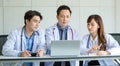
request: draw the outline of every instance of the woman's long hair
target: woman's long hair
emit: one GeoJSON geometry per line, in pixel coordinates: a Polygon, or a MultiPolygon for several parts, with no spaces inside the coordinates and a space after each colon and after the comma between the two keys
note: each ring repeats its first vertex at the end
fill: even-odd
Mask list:
{"type": "Polygon", "coordinates": [[[98,44],[100,45],[102,42],[102,47],[101,45],[100,50],[104,50],[105,52],[106,48],[106,41],[104,33],[104,28],[102,18],[98,15],[94,14],[96,15],[90,15],[88,18],[87,23],[90,23],[93,18],[99,26],[98,30],[97,34],[98,32],[98,44]]]}

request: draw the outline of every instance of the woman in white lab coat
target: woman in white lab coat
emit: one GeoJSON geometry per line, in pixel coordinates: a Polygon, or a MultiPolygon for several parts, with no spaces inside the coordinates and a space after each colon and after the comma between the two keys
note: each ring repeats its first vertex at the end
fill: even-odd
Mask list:
{"type": "MultiPolygon", "coordinates": [[[[42,17],[40,13],[36,11],[34,11],[30,10],[26,12],[24,17],[25,19],[25,26],[21,28],[19,28],[12,32],[8,35],[7,40],[4,45],[2,50],[2,54],[5,56],[16,57],[28,57],[32,56],[31,53],[37,53],[36,57],[37,56],[39,56],[39,57],[44,55],[45,51],[45,41],[44,32],[40,29],[39,28],[40,21],[42,20],[42,17]]],[[[32,65],[33,66],[38,66],[40,65],[39,63],[41,62],[34,62],[32,65]]],[[[21,63],[17,63],[16,66],[22,66],[24,63],[24,61],[22,65],[22,61],[21,63]]],[[[9,64],[7,65],[5,66],[7,66],[11,65],[9,64]]],[[[26,66],[30,66],[30,65],[26,65],[26,66]]]]}
{"type": "MultiPolygon", "coordinates": [[[[87,27],[90,34],[85,35],[81,41],[81,47],[80,47],[82,51],[79,52],[83,55],[94,55],[92,54],[101,55],[119,55],[120,53],[120,52],[116,52],[119,51],[120,51],[120,47],[118,43],[111,35],[104,33],[104,30],[102,18],[98,15],[90,15],[88,18],[87,23],[87,27]]],[[[114,64],[112,60],[99,60],[98,63],[96,59],[96,61],[89,61],[91,60],[87,61],[85,61],[84,66],[87,66],[92,65],[92,62],[93,62],[93,65],[96,63],[102,66],[114,66],[114,64]]]]}
{"type": "MultiPolygon", "coordinates": [[[[65,5],[61,5],[58,9],[57,11],[57,15],[58,23],[52,26],[47,29],[46,30],[45,36],[46,36],[47,51],[47,54],[50,55],[51,49],[50,51],[50,46],[51,40],[79,40],[78,32],[70,26],[68,24],[70,20],[71,15],[71,11],[69,7],[65,5]],[[62,37],[66,39],[61,39],[61,30],[64,29],[65,29],[65,33],[62,33],[66,36],[64,37],[62,37]]],[[[54,62],[47,62],[46,61],[45,66],[53,66],[54,64],[54,62]]],[[[70,64],[71,66],[75,66],[75,62],[72,62],[71,60],[70,64]]]]}

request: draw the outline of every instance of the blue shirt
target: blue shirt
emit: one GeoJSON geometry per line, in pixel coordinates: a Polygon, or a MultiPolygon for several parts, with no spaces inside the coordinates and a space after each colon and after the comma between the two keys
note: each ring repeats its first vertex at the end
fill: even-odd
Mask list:
{"type": "MultiPolygon", "coordinates": [[[[24,33],[25,35],[27,48],[25,49],[27,50],[31,52],[32,52],[32,50],[34,42],[34,37],[36,33],[35,31],[32,35],[33,36],[28,37],[30,36],[27,36],[27,34],[24,28],[24,33]]],[[[26,66],[32,66],[34,64],[31,62],[24,62],[23,64],[26,66]]]]}
{"type": "Polygon", "coordinates": [[[35,36],[34,32],[31,37],[27,36],[26,32],[25,31],[26,42],[27,48],[25,49],[31,52],[33,47],[34,39],[34,34],[35,36]]]}

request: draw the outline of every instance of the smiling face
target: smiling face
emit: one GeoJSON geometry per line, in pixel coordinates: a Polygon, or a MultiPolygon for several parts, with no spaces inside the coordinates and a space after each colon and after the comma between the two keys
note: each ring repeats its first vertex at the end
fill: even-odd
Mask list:
{"type": "Polygon", "coordinates": [[[68,10],[61,10],[59,14],[58,16],[57,14],[58,23],[62,28],[66,27],[68,24],[70,20],[71,16],[70,11],[68,10]]]}
{"type": "Polygon", "coordinates": [[[90,33],[93,34],[97,34],[99,26],[95,20],[93,18],[88,24],[87,22],[87,27],[90,33]]]}
{"type": "Polygon", "coordinates": [[[33,32],[38,30],[40,23],[40,17],[38,16],[33,16],[32,19],[28,20],[26,20],[26,27],[28,30],[33,32]]]}

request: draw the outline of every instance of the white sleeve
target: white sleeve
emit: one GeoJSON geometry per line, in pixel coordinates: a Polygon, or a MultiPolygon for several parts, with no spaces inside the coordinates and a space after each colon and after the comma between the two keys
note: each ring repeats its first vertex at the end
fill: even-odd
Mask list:
{"type": "Polygon", "coordinates": [[[51,40],[54,40],[52,29],[46,29],[45,36],[46,41],[47,49],[50,49],[50,46],[51,40]]]}
{"type": "Polygon", "coordinates": [[[120,49],[120,46],[116,40],[110,35],[107,35],[106,38],[107,42],[106,46],[106,50],[110,52],[112,56],[113,55],[120,55],[120,51],[119,53],[120,49]]]}
{"type": "Polygon", "coordinates": [[[46,53],[46,49],[45,40],[45,34],[41,29],[39,38],[36,39],[40,40],[40,44],[39,49],[44,51],[44,53],[46,53]]]}
{"type": "Polygon", "coordinates": [[[16,40],[18,34],[17,33],[15,30],[14,32],[12,32],[8,35],[7,40],[3,46],[2,53],[3,55],[8,56],[18,56],[18,55],[21,51],[16,50],[14,49],[15,47],[16,42],[17,38],[16,40]]]}
{"type": "Polygon", "coordinates": [[[87,44],[88,38],[87,36],[84,36],[81,41],[80,44],[80,54],[83,55],[88,55],[89,48],[87,48],[87,44]]]}

